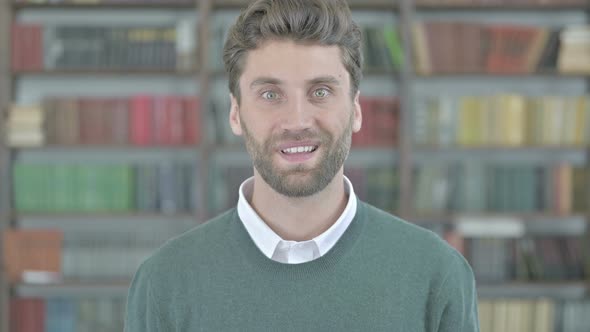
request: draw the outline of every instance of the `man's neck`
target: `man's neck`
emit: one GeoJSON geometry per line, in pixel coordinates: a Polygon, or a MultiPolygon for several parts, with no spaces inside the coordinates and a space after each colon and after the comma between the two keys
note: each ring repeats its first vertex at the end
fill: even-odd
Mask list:
{"type": "Polygon", "coordinates": [[[254,185],[251,202],[252,207],[269,227],[284,240],[299,241],[311,240],[324,232],[335,223],[338,218],[343,212],[347,203],[347,197],[344,186],[342,169],[323,190],[311,196],[300,198],[287,197],[276,192],[257,174],[255,174],[254,185]]]}

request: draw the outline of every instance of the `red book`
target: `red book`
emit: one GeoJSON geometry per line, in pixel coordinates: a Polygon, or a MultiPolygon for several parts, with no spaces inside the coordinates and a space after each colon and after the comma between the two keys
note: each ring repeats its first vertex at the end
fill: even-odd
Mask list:
{"type": "Polygon", "coordinates": [[[165,97],[159,96],[155,96],[152,103],[153,109],[152,144],[161,145],[165,145],[167,141],[169,134],[165,131],[170,128],[165,127],[166,125],[167,110],[166,109],[166,101],[165,97]]]}
{"type": "Polygon", "coordinates": [[[429,51],[430,51],[429,57],[431,61],[432,72],[437,73],[452,73],[455,68],[455,58],[458,52],[464,50],[459,50],[454,46],[457,38],[455,35],[456,28],[454,22],[442,22],[434,21],[425,24],[425,28],[429,51]]]}
{"type": "Polygon", "coordinates": [[[114,98],[107,100],[105,105],[107,113],[106,120],[107,123],[106,128],[107,142],[116,145],[125,145],[128,143],[129,121],[128,122],[129,105],[128,100],[124,98],[114,98]]]}
{"type": "Polygon", "coordinates": [[[486,65],[488,72],[493,73],[503,73],[514,74],[530,72],[535,67],[530,65],[532,53],[540,53],[534,49],[540,48],[536,45],[541,42],[545,33],[543,29],[533,27],[513,26],[492,26],[488,28],[490,41],[490,46],[487,58],[486,65]]]}
{"type": "Polygon", "coordinates": [[[45,332],[45,304],[44,300],[37,298],[12,298],[10,305],[10,314],[11,320],[10,327],[12,332],[45,332]]]}
{"type": "Polygon", "coordinates": [[[29,25],[21,25],[21,31],[22,33],[20,38],[21,40],[21,53],[22,69],[26,71],[30,71],[32,66],[31,65],[33,59],[32,54],[33,48],[32,33],[31,35],[32,27],[29,25]]]}
{"type": "Polygon", "coordinates": [[[43,27],[39,25],[31,25],[31,65],[29,69],[36,71],[41,71],[44,67],[43,62],[43,27]]]}
{"type": "Polygon", "coordinates": [[[184,136],[184,140],[183,143],[189,145],[194,145],[199,144],[201,136],[201,126],[200,109],[200,105],[198,97],[183,97],[184,119],[184,128],[183,132],[184,136]]]}
{"type": "Polygon", "coordinates": [[[23,53],[22,51],[23,29],[20,24],[12,23],[11,35],[12,39],[11,48],[11,63],[13,71],[19,71],[23,69],[22,57],[23,53]]]}
{"type": "Polygon", "coordinates": [[[183,98],[178,96],[168,96],[165,100],[166,114],[164,126],[165,140],[165,144],[174,145],[182,145],[184,138],[184,111],[183,98]]]}
{"type": "Polygon", "coordinates": [[[94,98],[82,98],[79,103],[80,107],[79,140],[80,144],[103,144],[104,142],[105,131],[104,124],[104,117],[102,113],[102,100],[94,98]]]}
{"type": "Polygon", "coordinates": [[[392,146],[397,142],[398,134],[397,129],[398,121],[397,116],[398,102],[396,98],[385,97],[383,98],[379,98],[374,101],[373,116],[373,141],[372,145],[377,146],[392,146]]]}
{"type": "Polygon", "coordinates": [[[153,98],[150,96],[144,95],[140,95],[131,98],[130,127],[129,133],[131,134],[129,141],[133,144],[138,145],[148,145],[153,144],[153,137],[152,133],[154,120],[153,119],[154,114],[153,107],[153,98]]]}

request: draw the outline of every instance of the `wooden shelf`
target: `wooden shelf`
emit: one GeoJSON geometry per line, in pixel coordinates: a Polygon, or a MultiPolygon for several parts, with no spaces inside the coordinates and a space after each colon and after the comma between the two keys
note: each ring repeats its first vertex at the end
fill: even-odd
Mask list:
{"type": "Polygon", "coordinates": [[[563,216],[538,213],[506,213],[502,214],[496,213],[470,213],[459,212],[447,215],[417,216],[410,216],[407,220],[419,224],[446,224],[453,227],[459,231],[463,236],[472,238],[483,237],[494,237],[517,238],[527,235],[538,236],[580,236],[586,234],[589,228],[589,222],[585,216],[581,215],[573,215],[563,216]]]}
{"type": "Polygon", "coordinates": [[[68,297],[66,298],[97,297],[125,297],[128,291],[131,281],[127,280],[119,280],[121,281],[101,282],[66,282],[58,284],[26,284],[24,283],[13,285],[12,290],[17,297],[26,298],[30,297],[41,298],[68,297]]]}
{"type": "Polygon", "coordinates": [[[192,78],[197,76],[199,72],[198,70],[181,71],[172,69],[136,69],[132,70],[100,69],[92,69],[82,70],[75,69],[69,70],[61,69],[59,70],[26,71],[15,71],[11,73],[15,76],[41,76],[46,77],[69,76],[77,77],[92,76],[152,76],[156,75],[184,77],[188,78],[192,78]]]}
{"type": "Polygon", "coordinates": [[[186,153],[194,153],[198,146],[182,145],[151,145],[147,146],[131,145],[111,145],[89,144],[79,144],[77,145],[48,145],[25,147],[10,147],[11,150],[17,152],[39,152],[43,151],[54,152],[59,152],[78,153],[89,150],[93,150],[101,152],[116,151],[129,151],[152,152],[163,152],[186,153]]]}
{"type": "Polygon", "coordinates": [[[526,78],[530,77],[547,78],[590,78],[590,72],[579,72],[565,73],[554,71],[549,71],[545,72],[521,73],[489,73],[483,72],[461,73],[437,73],[427,74],[415,73],[416,78],[422,79],[441,78],[449,79],[450,78],[486,78],[490,79],[499,78],[526,78]]]}
{"type": "Polygon", "coordinates": [[[112,230],[121,231],[138,231],[138,227],[147,231],[153,231],[156,229],[170,230],[174,233],[181,232],[198,225],[195,215],[184,213],[178,214],[21,214],[14,217],[17,222],[17,227],[23,229],[50,228],[56,228],[65,230],[96,231],[112,230]]]}
{"type": "Polygon", "coordinates": [[[587,231],[587,219],[583,216],[561,216],[522,214],[510,214],[470,215],[464,214],[456,216],[453,220],[455,227],[463,236],[472,238],[485,237],[495,237],[518,238],[525,235],[538,236],[579,236],[584,235],[587,231]]]}
{"type": "MultiPolygon", "coordinates": [[[[355,148],[351,149],[349,156],[345,163],[345,167],[391,167],[396,164],[399,157],[395,148],[389,147],[355,148]]],[[[251,166],[251,159],[244,147],[238,146],[229,147],[227,146],[216,146],[211,151],[211,159],[216,167],[229,167],[242,166],[244,167],[251,166]]]]}
{"type": "Polygon", "coordinates": [[[180,219],[193,218],[193,215],[189,213],[162,214],[134,212],[126,213],[81,213],[74,212],[72,213],[53,213],[49,212],[45,213],[24,213],[22,212],[17,214],[16,219],[49,219],[64,220],[68,219],[73,220],[81,220],[88,219],[87,223],[96,219],[110,219],[141,220],[158,220],[167,219],[165,220],[180,219]]]}
{"type": "Polygon", "coordinates": [[[155,2],[125,2],[82,3],[69,3],[65,2],[57,3],[52,3],[48,2],[44,3],[12,3],[13,10],[40,9],[58,10],[73,9],[136,9],[181,10],[197,7],[197,3],[191,2],[186,2],[162,1],[161,3],[155,2]]]}
{"type": "Polygon", "coordinates": [[[531,299],[542,298],[548,298],[556,300],[580,300],[588,297],[588,285],[584,282],[541,283],[516,283],[494,284],[481,284],[477,287],[479,297],[484,299],[507,298],[531,299]]]}
{"type": "Polygon", "coordinates": [[[83,146],[50,146],[46,147],[26,148],[13,148],[14,160],[19,162],[38,163],[66,164],[77,163],[115,164],[128,163],[159,163],[166,160],[184,161],[192,163],[200,159],[200,148],[196,147],[147,147],[115,146],[95,146],[91,147],[83,146]]]}
{"type": "MultiPolygon", "coordinates": [[[[546,165],[566,162],[573,165],[584,165],[587,158],[586,148],[540,147],[480,147],[476,148],[444,147],[439,148],[429,147],[419,147],[414,150],[414,161],[419,164],[425,164],[433,162],[457,162],[468,161],[489,162],[487,161],[512,163],[529,162],[546,165]]],[[[365,148],[352,148],[346,165],[365,166],[372,164],[390,166],[395,164],[399,157],[396,147],[369,147],[365,148]]],[[[236,164],[249,164],[250,160],[246,150],[240,146],[229,147],[225,146],[214,146],[211,151],[214,155],[215,160],[222,165],[230,166],[236,164]]]]}
{"type": "Polygon", "coordinates": [[[480,147],[442,147],[438,148],[418,147],[414,150],[414,158],[417,163],[442,162],[474,161],[481,162],[495,162],[516,163],[523,162],[541,164],[546,165],[566,162],[573,165],[582,166],[586,164],[587,158],[587,149],[580,147],[547,147],[533,146],[511,147],[491,147],[484,146],[480,147]]]}
{"type": "Polygon", "coordinates": [[[560,4],[519,4],[515,3],[495,4],[450,4],[446,5],[436,4],[418,4],[415,5],[416,10],[421,11],[476,11],[480,10],[491,11],[489,10],[498,11],[562,11],[585,10],[590,10],[590,5],[581,3],[579,4],[568,4],[564,5],[560,4]]]}
{"type": "MultiPolygon", "coordinates": [[[[398,8],[393,0],[348,0],[351,9],[356,10],[381,10],[385,9],[390,10],[397,10],[398,8]]],[[[247,0],[213,0],[213,7],[216,9],[239,9],[247,6],[251,1],[247,0]]]]}

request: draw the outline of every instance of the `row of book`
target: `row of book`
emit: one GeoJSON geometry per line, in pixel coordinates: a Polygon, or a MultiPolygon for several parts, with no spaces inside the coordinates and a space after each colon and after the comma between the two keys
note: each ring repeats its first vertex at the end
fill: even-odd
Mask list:
{"type": "Polygon", "coordinates": [[[133,212],[173,214],[195,210],[197,205],[195,178],[195,167],[193,163],[186,162],[163,161],[136,165],[123,164],[111,165],[56,164],[37,164],[15,163],[13,168],[14,204],[16,211],[26,213],[63,213],[80,212],[104,213],[109,212],[126,213],[133,212]]]}
{"type": "MultiPolygon", "coordinates": [[[[134,232],[126,232],[114,230],[96,231],[72,231],[65,228],[63,244],[58,253],[61,259],[61,267],[56,271],[63,280],[85,280],[89,281],[120,280],[126,280],[132,278],[139,265],[155,250],[167,240],[183,230],[171,226],[163,229],[145,230],[138,230],[134,232]]],[[[139,223],[137,227],[143,227],[139,223]]]]}
{"type": "Polygon", "coordinates": [[[561,72],[586,73],[590,72],[590,65],[585,61],[588,57],[587,34],[590,28],[586,26],[566,28],[562,30],[553,30],[549,28],[517,25],[482,24],[452,21],[431,21],[414,24],[413,34],[415,61],[415,68],[418,74],[427,75],[441,73],[478,73],[501,74],[520,74],[557,69],[561,72]]]}
{"type": "MultiPolygon", "coordinates": [[[[346,167],[344,172],[351,182],[356,195],[361,199],[370,203],[375,206],[387,211],[393,211],[397,209],[399,198],[399,176],[395,169],[383,167],[353,168],[346,167]]],[[[251,166],[245,167],[239,167],[218,168],[212,170],[212,181],[219,185],[212,185],[208,194],[211,201],[211,210],[215,213],[219,213],[235,206],[238,199],[239,187],[243,181],[253,175],[253,171],[251,166]]]]}
{"type": "Polygon", "coordinates": [[[12,26],[12,67],[14,71],[68,70],[83,69],[102,70],[106,69],[115,70],[187,70],[194,69],[196,43],[194,29],[194,23],[190,20],[180,20],[176,25],[158,26],[99,26],[17,23],[12,26]]]}
{"type": "Polygon", "coordinates": [[[176,4],[195,3],[195,0],[13,0],[14,3],[44,3],[67,4],[80,4],[84,5],[93,4],[127,4],[131,3],[148,4],[176,4]]]}
{"type": "Polygon", "coordinates": [[[418,99],[414,111],[415,116],[414,141],[417,145],[430,146],[505,146],[509,147],[528,146],[584,146],[590,144],[590,99],[586,96],[527,96],[515,94],[500,94],[491,96],[425,96],[418,99]]]}
{"type": "Polygon", "coordinates": [[[490,300],[480,299],[478,308],[479,314],[480,328],[481,332],[517,332],[579,332],[586,331],[590,324],[590,302],[586,300],[584,301],[554,301],[547,299],[524,300],[510,299],[502,299],[490,300]]]}
{"type": "Polygon", "coordinates": [[[126,301],[124,297],[112,298],[108,297],[92,298],[66,298],[56,297],[54,298],[11,298],[10,303],[10,332],[17,332],[118,332],[123,331],[126,301]]]}
{"type": "Polygon", "coordinates": [[[449,6],[456,5],[478,5],[483,7],[493,5],[541,5],[539,6],[548,5],[587,5],[587,0],[520,0],[516,1],[512,0],[415,0],[416,5],[445,5],[449,6]]]}
{"type": "MultiPolygon", "coordinates": [[[[77,228],[7,229],[2,234],[2,263],[6,274],[11,282],[38,283],[42,284],[68,282],[104,282],[130,280],[142,261],[167,240],[193,227],[193,223],[175,223],[171,222],[158,225],[141,223],[137,227],[102,229],[104,230],[77,228]]],[[[101,223],[97,219],[94,223],[101,223]]]]}
{"type": "MultiPolygon", "coordinates": [[[[587,188],[590,180],[590,171],[565,164],[549,167],[534,165],[491,165],[472,162],[468,163],[434,164],[417,168],[415,172],[415,209],[418,216],[444,215],[450,212],[479,212],[533,213],[542,212],[565,216],[575,213],[585,213],[590,207],[590,194],[587,188]]],[[[351,181],[358,197],[384,210],[394,212],[399,206],[399,175],[395,169],[384,167],[371,167],[363,168],[345,167],[345,173],[351,181]]],[[[210,193],[212,211],[220,212],[236,205],[239,185],[252,174],[252,167],[217,168],[213,173],[214,183],[221,184],[213,186],[210,193]]]]}
{"type": "MultiPolygon", "coordinates": [[[[88,298],[76,299],[55,297],[46,299],[36,298],[13,298],[10,303],[11,321],[11,332],[84,332],[95,331],[108,332],[123,331],[124,325],[125,300],[121,298],[88,298]]],[[[481,332],[503,332],[507,331],[530,332],[580,332],[590,325],[590,301],[570,301],[558,302],[547,299],[525,300],[499,299],[493,300],[480,299],[478,308],[481,332]]]]}
{"type": "MultiPolygon", "coordinates": [[[[501,74],[532,73],[538,71],[558,69],[563,72],[583,73],[590,71],[586,59],[588,55],[587,37],[590,30],[588,26],[569,27],[559,30],[540,27],[513,25],[486,25],[463,22],[432,21],[414,24],[414,48],[416,71],[425,75],[437,73],[497,73],[501,74]]],[[[182,20],[175,26],[122,27],[57,25],[53,24],[46,25],[25,23],[14,23],[12,29],[12,68],[16,71],[31,71],[68,69],[91,70],[103,69],[120,70],[194,70],[196,55],[195,27],[192,21],[182,20]]],[[[366,37],[363,48],[368,70],[397,70],[404,62],[400,39],[395,28],[388,26],[369,26],[362,27],[366,37]]],[[[227,25],[213,29],[213,38],[220,38],[226,35],[227,25]]],[[[217,50],[211,54],[221,55],[222,43],[213,39],[217,50]]],[[[214,57],[214,68],[221,69],[220,57],[214,57]]]]}
{"type": "MultiPolygon", "coordinates": [[[[77,4],[100,3],[108,4],[115,3],[144,3],[148,4],[155,3],[193,3],[195,0],[175,0],[171,1],[157,0],[95,0],[91,1],[83,0],[13,0],[17,3],[70,3],[77,4]]],[[[415,0],[416,5],[480,5],[485,6],[489,5],[510,4],[515,2],[511,0],[415,0]]],[[[581,5],[588,4],[583,0],[520,0],[517,4],[526,5],[581,5]]]]}
{"type": "Polygon", "coordinates": [[[82,97],[78,98],[62,97],[46,98],[40,106],[28,106],[16,105],[10,108],[7,126],[7,141],[10,146],[26,147],[46,145],[113,145],[166,146],[195,145],[199,143],[201,134],[200,109],[198,97],[173,96],[137,95],[127,98],[112,98],[82,97]]]}
{"type": "Polygon", "coordinates": [[[590,265],[589,240],[587,236],[579,236],[577,237],[526,237],[514,239],[498,238],[475,238],[464,240],[464,254],[472,266],[476,279],[480,283],[498,283],[512,281],[527,282],[531,281],[554,282],[590,280],[590,265]]]}
{"type": "Polygon", "coordinates": [[[523,165],[494,165],[474,161],[461,163],[432,163],[416,169],[415,176],[415,209],[419,215],[434,215],[459,212],[534,213],[542,212],[557,215],[570,215],[574,213],[585,213],[589,208],[590,197],[588,191],[589,170],[585,168],[578,168],[568,164],[562,164],[555,166],[523,165]]]}
{"type": "MultiPolygon", "coordinates": [[[[391,147],[398,145],[399,135],[398,129],[400,118],[400,112],[399,99],[396,97],[377,97],[361,96],[360,101],[362,112],[362,128],[360,132],[353,134],[352,139],[352,146],[357,147],[391,147]]],[[[211,115],[205,119],[208,128],[212,129],[207,131],[210,141],[229,146],[241,144],[243,139],[239,136],[234,135],[228,123],[228,114],[230,107],[230,102],[226,92],[222,92],[214,88],[212,102],[210,106],[211,115]]]]}

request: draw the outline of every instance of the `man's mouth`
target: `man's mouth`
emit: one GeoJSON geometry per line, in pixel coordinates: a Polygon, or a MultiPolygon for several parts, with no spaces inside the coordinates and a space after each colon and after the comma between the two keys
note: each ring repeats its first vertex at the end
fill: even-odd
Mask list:
{"type": "Polygon", "coordinates": [[[305,153],[309,153],[313,152],[317,150],[318,146],[311,145],[309,146],[304,146],[294,147],[283,149],[282,148],[281,153],[288,155],[298,154],[305,153]]]}

